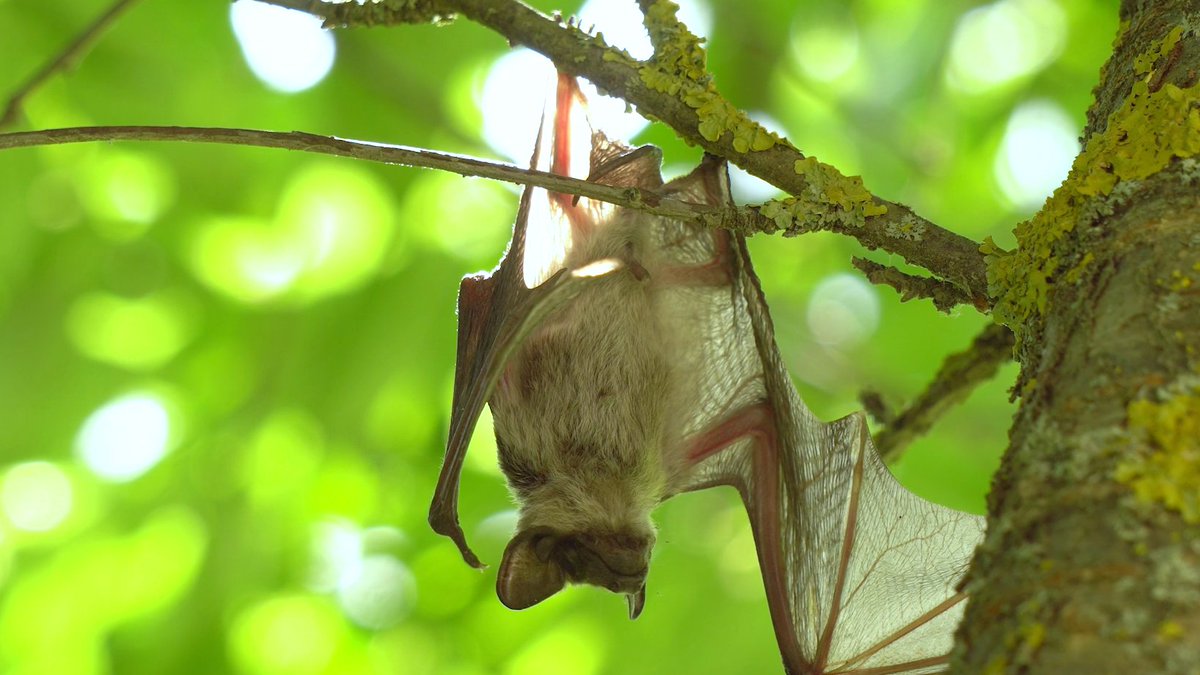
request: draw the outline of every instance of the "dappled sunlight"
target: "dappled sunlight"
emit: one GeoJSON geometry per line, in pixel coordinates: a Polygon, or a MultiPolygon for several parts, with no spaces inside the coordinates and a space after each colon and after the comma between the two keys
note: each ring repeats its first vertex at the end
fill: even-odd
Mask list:
{"type": "Polygon", "coordinates": [[[874,334],[880,320],[880,304],[874,288],[859,276],[848,274],[837,274],[824,279],[813,289],[808,303],[807,320],[809,331],[818,342],[828,347],[845,350],[861,344],[874,334]]]}
{"type": "Polygon", "coordinates": [[[306,595],[291,594],[275,596],[247,606],[233,620],[229,633],[230,656],[240,672],[250,675],[305,675],[326,672],[347,632],[337,610],[330,601],[306,595]]]}
{"type": "Polygon", "coordinates": [[[267,507],[287,501],[311,489],[325,454],[325,442],[320,424],[305,412],[293,409],[279,409],[272,412],[251,435],[240,457],[239,476],[246,494],[254,504],[267,507]]]}
{"type": "Polygon", "coordinates": [[[407,537],[397,528],[383,526],[362,530],[351,521],[341,518],[325,518],[311,529],[311,558],[307,585],[312,590],[333,595],[347,618],[358,626],[373,630],[382,630],[396,625],[408,615],[416,602],[418,585],[408,567],[398,556],[407,546],[407,537]]]}
{"type": "Polygon", "coordinates": [[[120,149],[106,148],[101,152],[92,154],[82,163],[81,172],[75,174],[77,192],[88,217],[87,222],[102,236],[116,242],[132,241],[147,232],[174,202],[177,188],[172,170],[160,160],[151,155],[120,149]]]}
{"type": "Polygon", "coordinates": [[[340,581],[337,590],[337,598],[340,606],[348,618],[361,627],[374,630],[381,630],[396,625],[407,616],[416,600],[416,583],[412,574],[404,563],[392,556],[384,554],[364,555],[354,570],[340,581]]]}
{"type": "Polygon", "coordinates": [[[995,3],[971,10],[960,19],[952,43],[945,73],[947,82],[952,88],[969,93],[982,93],[1033,73],[1049,65],[1060,53],[1066,40],[1066,24],[1063,10],[1056,0],[1000,0],[995,3]]]}
{"type": "Polygon", "coordinates": [[[593,675],[601,671],[604,655],[601,648],[606,641],[604,628],[587,621],[571,620],[550,628],[522,645],[503,671],[504,675],[541,675],[554,672],[571,673],[575,675],[593,675]]]}
{"type": "Polygon", "coordinates": [[[125,535],[94,535],[81,540],[81,545],[53,554],[43,564],[23,570],[23,574],[8,586],[0,619],[0,640],[5,646],[5,661],[35,669],[27,672],[68,673],[105,673],[113,671],[104,644],[114,630],[132,622],[144,620],[176,603],[195,581],[205,554],[207,535],[201,521],[188,509],[164,506],[143,517],[140,527],[125,535]]]}
{"type": "Polygon", "coordinates": [[[297,173],[283,191],[278,214],[270,221],[246,217],[212,216],[203,220],[195,232],[189,260],[196,275],[211,288],[249,305],[280,300],[305,303],[353,289],[375,275],[384,259],[393,234],[392,201],[381,184],[370,172],[344,164],[313,164],[297,173]]]}
{"type": "Polygon", "coordinates": [[[497,263],[512,229],[512,222],[516,209],[515,198],[506,188],[489,181],[467,179],[440,172],[423,172],[414,178],[398,211],[397,222],[411,224],[409,231],[413,245],[461,260],[481,260],[481,264],[490,268],[497,263]]]}
{"type": "Polygon", "coordinates": [[[173,431],[172,413],[168,409],[169,404],[158,394],[145,391],[140,391],[123,395],[106,403],[86,419],[76,437],[76,452],[85,465],[100,478],[116,482],[127,482],[137,479],[160,462],[178,439],[173,431]]]}
{"type": "Polygon", "coordinates": [[[72,305],[66,316],[66,331],[72,342],[81,353],[98,361],[138,371],[153,370],[167,363],[183,349],[196,329],[192,300],[181,293],[163,292],[135,299],[99,292],[93,292],[78,298],[72,305]]]}
{"type": "Polygon", "coordinates": [[[333,66],[336,53],[336,45],[332,32],[322,28],[320,20],[304,13],[248,0],[241,0],[230,5],[230,18],[235,36],[250,69],[259,80],[276,91],[293,94],[311,88],[323,80],[333,66]]]}
{"type": "Polygon", "coordinates": [[[1009,119],[1001,145],[996,155],[994,166],[995,178],[1005,196],[1013,206],[1030,213],[1037,209],[1066,177],[1080,148],[1077,138],[1079,129],[1062,108],[1048,100],[1042,99],[1024,103],[1015,109],[1009,119]]]}
{"type": "MultiPolygon", "coordinates": [[[[522,166],[528,164],[546,102],[551,101],[556,85],[555,68],[545,57],[526,49],[516,49],[498,58],[492,66],[483,84],[478,103],[488,113],[483,116],[483,137],[490,147],[500,155],[522,166]]],[[[626,49],[634,58],[643,59],[653,54],[649,38],[641,22],[641,13],[634,0],[590,0],[579,11],[579,26],[591,33],[602,33],[607,43],[626,49]]],[[[646,119],[631,111],[625,102],[602,94],[588,80],[581,80],[581,88],[589,103],[589,117],[593,128],[604,130],[611,138],[627,141],[649,124],[646,119]]],[[[678,16],[696,35],[707,36],[712,31],[712,16],[708,4],[700,0],[681,0],[678,16]]]]}
{"type": "Polygon", "coordinates": [[[862,79],[861,73],[851,73],[860,63],[859,33],[856,25],[848,18],[843,22],[816,23],[804,22],[797,25],[790,40],[791,54],[795,64],[809,79],[824,83],[850,85],[862,79]]]}
{"type": "Polygon", "coordinates": [[[44,532],[59,526],[71,512],[74,498],[71,482],[66,473],[52,463],[41,461],[32,461],[11,466],[4,474],[0,487],[0,504],[5,518],[13,527],[30,532],[44,532]]]}

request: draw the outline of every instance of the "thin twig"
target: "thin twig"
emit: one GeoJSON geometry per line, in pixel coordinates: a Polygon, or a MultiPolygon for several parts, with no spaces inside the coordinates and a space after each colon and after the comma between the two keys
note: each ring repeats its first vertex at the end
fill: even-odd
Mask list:
{"type": "Polygon", "coordinates": [[[47,62],[24,83],[12,93],[0,118],[0,130],[16,121],[24,101],[30,94],[57,72],[70,68],[73,64],[103,33],[109,27],[137,0],[117,0],[114,4],[85,29],[53,59],[47,62]]]}
{"type": "Polygon", "coordinates": [[[889,463],[897,459],[907,445],[928,431],[936,420],[967,397],[975,387],[993,377],[1001,365],[1012,358],[1013,335],[1007,327],[997,324],[991,324],[981,332],[967,350],[949,356],[924,392],[886,427],[874,436],[874,442],[882,458],[889,463]]]}
{"type": "MultiPolygon", "coordinates": [[[[416,0],[402,4],[403,11],[389,9],[394,3],[332,3],[319,0],[263,0],[268,3],[300,10],[320,17],[331,27],[369,26],[430,21],[456,13],[496,31],[514,45],[524,45],[550,58],[563,72],[587,78],[602,89],[633,104],[644,115],[667,124],[686,141],[724,158],[796,197],[804,196],[810,183],[796,168],[805,156],[784,139],[766,150],[738,149],[733,133],[725,132],[712,141],[702,136],[699,109],[693,107],[660,78],[671,78],[653,63],[641,62],[570,25],[544,15],[516,0],[416,0]],[[647,83],[660,77],[659,87],[647,83]]],[[[804,222],[804,229],[826,229],[853,237],[869,249],[879,248],[898,255],[961,288],[973,298],[983,303],[987,295],[985,263],[977,242],[940,227],[916,215],[907,206],[872,197],[872,205],[886,207],[886,212],[853,222],[804,222]],[[900,227],[920,227],[920,237],[901,237],[894,234],[900,227]]],[[[726,107],[735,115],[742,115],[735,107],[726,107]]],[[[716,93],[714,101],[727,105],[716,93]]]]}
{"type": "Polygon", "coordinates": [[[474,176],[536,186],[563,193],[579,195],[665,217],[710,223],[747,217],[745,213],[724,213],[728,210],[663,198],[653,191],[630,187],[615,187],[480,159],[410,147],[374,143],[323,136],[302,132],[279,132],[245,129],[157,126],[101,126],[57,129],[0,134],[0,150],[47,145],[103,141],[162,141],[225,144],[282,149],[345,157],[381,163],[443,170],[465,176],[474,176]]]}
{"type": "Polygon", "coordinates": [[[900,293],[902,303],[917,298],[927,298],[932,300],[936,308],[941,312],[948,313],[956,306],[961,304],[974,305],[980,312],[987,312],[989,308],[986,304],[980,306],[976,304],[976,299],[970,297],[957,287],[939,279],[910,275],[895,268],[862,258],[854,257],[851,263],[865,274],[868,280],[875,284],[888,285],[900,293]]]}

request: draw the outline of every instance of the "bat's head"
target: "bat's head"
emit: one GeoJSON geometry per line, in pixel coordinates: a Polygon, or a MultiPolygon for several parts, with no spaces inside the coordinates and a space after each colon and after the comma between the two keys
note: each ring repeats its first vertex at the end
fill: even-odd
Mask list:
{"type": "MultiPolygon", "coordinates": [[[[591,452],[583,453],[521,453],[501,442],[500,464],[521,507],[517,532],[506,548],[497,578],[497,593],[504,604],[513,609],[525,609],[560,591],[567,583],[588,584],[626,595],[632,619],[640,613],[644,601],[646,577],[656,533],[649,515],[661,498],[661,478],[648,453],[591,452]]],[[[538,430],[545,434],[547,424],[538,430]]]]}
{"type": "Polygon", "coordinates": [[[523,609],[538,603],[562,589],[566,583],[586,583],[627,595],[630,618],[637,618],[645,602],[645,582],[654,537],[652,532],[640,535],[625,533],[563,533],[544,526],[519,531],[506,548],[497,581],[497,592],[502,602],[511,609],[523,609]]]}

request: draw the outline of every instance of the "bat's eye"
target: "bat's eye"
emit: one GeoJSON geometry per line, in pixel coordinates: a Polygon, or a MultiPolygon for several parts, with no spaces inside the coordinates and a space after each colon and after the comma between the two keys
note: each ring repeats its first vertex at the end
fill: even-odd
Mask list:
{"type": "Polygon", "coordinates": [[[513,458],[512,454],[501,449],[499,456],[500,467],[514,490],[523,493],[528,493],[546,483],[546,476],[521,460],[513,458]]]}

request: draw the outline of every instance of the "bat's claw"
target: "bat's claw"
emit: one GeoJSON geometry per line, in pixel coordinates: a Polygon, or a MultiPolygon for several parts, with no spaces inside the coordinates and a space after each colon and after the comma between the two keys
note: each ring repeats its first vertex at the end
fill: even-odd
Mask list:
{"type": "Polygon", "coordinates": [[[644,583],[637,591],[626,595],[628,606],[630,619],[635,620],[639,617],[644,608],[646,593],[646,588],[644,583]]]}

